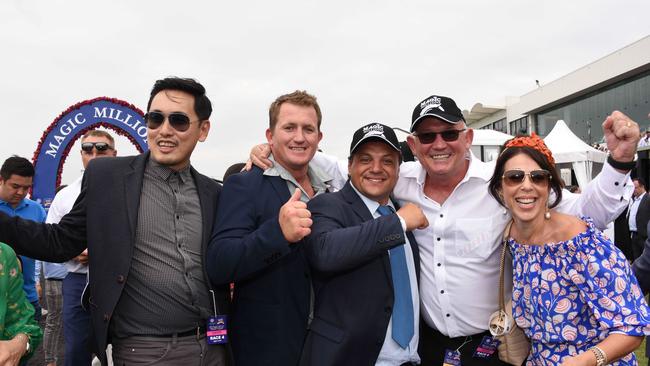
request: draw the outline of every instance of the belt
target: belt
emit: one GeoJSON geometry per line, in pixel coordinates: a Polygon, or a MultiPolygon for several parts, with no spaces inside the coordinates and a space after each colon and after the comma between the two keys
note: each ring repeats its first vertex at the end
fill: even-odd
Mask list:
{"type": "Polygon", "coordinates": [[[453,337],[449,337],[443,334],[437,330],[432,328],[425,324],[424,324],[423,331],[428,331],[433,334],[434,338],[440,342],[442,342],[448,346],[448,347],[457,348],[470,339],[474,341],[476,340],[480,341],[483,336],[491,336],[491,333],[487,330],[483,332],[471,335],[465,336],[453,337]]]}
{"type": "Polygon", "coordinates": [[[57,278],[46,278],[47,281],[63,281],[63,279],[57,278]]]}
{"type": "Polygon", "coordinates": [[[149,334],[143,335],[136,335],[139,336],[145,337],[164,338],[178,338],[191,336],[195,335],[197,336],[201,334],[205,333],[205,326],[198,326],[187,331],[168,334],[159,335],[157,334],[153,335],[149,334]]]}

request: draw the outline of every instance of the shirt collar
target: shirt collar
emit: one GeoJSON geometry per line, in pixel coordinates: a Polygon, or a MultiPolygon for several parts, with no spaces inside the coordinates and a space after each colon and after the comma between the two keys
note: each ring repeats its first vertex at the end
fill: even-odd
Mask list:
{"type": "Polygon", "coordinates": [[[15,211],[17,211],[26,207],[29,206],[30,202],[26,199],[21,200],[21,202],[14,208],[7,202],[1,199],[0,200],[0,205],[4,205],[9,207],[10,208],[15,211]]]}
{"type": "MultiPolygon", "coordinates": [[[[350,185],[364,203],[373,216],[377,216],[377,210],[381,205],[376,201],[372,200],[364,195],[356,189],[356,188],[352,183],[350,180],[350,185]]],[[[395,211],[396,211],[395,207],[393,204],[391,199],[389,197],[388,203],[385,205],[390,207],[395,211]]]]}
{"type": "MultiPolygon", "coordinates": [[[[312,186],[317,193],[322,192],[330,188],[330,183],[332,179],[327,173],[310,163],[308,166],[308,173],[312,186]]],[[[267,158],[272,161],[273,165],[269,168],[265,170],[263,174],[266,176],[278,176],[290,182],[299,187],[300,186],[292,175],[281,165],[275,161],[272,155],[267,158]]]]}
{"type": "Polygon", "coordinates": [[[184,183],[190,176],[190,165],[179,171],[176,171],[167,166],[160,164],[150,157],[149,160],[148,169],[154,174],[166,182],[174,173],[178,173],[178,176],[181,183],[184,183]]]}

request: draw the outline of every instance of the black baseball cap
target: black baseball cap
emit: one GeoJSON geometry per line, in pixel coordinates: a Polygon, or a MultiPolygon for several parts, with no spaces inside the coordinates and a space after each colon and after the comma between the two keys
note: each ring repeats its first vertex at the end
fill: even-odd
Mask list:
{"type": "Polygon", "coordinates": [[[454,100],[448,97],[442,96],[432,95],[416,105],[412,115],[412,121],[410,129],[410,132],[414,132],[417,125],[421,120],[427,117],[435,117],[452,124],[458,123],[462,120],[465,121],[461,111],[457,106],[454,100]]]}
{"type": "Polygon", "coordinates": [[[378,123],[370,123],[360,128],[354,133],[351,145],[350,146],[350,154],[351,156],[360,145],[369,140],[378,140],[384,142],[401,154],[399,142],[393,129],[385,125],[378,123]]]}

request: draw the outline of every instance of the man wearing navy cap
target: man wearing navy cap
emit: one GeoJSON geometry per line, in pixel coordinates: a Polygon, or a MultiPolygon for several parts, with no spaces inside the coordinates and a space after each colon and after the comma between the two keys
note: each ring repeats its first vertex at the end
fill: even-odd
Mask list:
{"type": "Polygon", "coordinates": [[[392,129],[379,123],[365,125],[354,133],[348,163],[350,178],[340,192],[316,197],[307,204],[313,216],[312,233],[305,248],[306,255],[313,272],[315,299],[315,312],[301,357],[301,365],[319,366],[332,365],[389,365],[418,364],[420,360],[417,354],[418,341],[419,307],[417,277],[419,265],[417,244],[410,230],[427,227],[427,221],[419,206],[409,203],[401,207],[389,197],[398,179],[401,158],[399,143],[392,129]]]}
{"type": "MultiPolygon", "coordinates": [[[[467,365],[501,365],[487,328],[489,316],[498,309],[499,257],[502,233],[511,216],[489,195],[487,187],[494,170],[494,163],[484,163],[470,152],[474,131],[467,126],[462,113],[452,98],[432,94],[417,104],[412,114],[408,143],[418,162],[404,162],[400,167],[399,178],[392,195],[400,202],[414,202],[420,205],[429,223],[428,227],[413,232],[418,243],[421,266],[419,287],[422,321],[420,325],[419,354],[422,365],[460,364],[467,365]]],[[[640,134],[638,125],[620,112],[614,111],[602,124],[610,155],[600,174],[594,178],[579,196],[565,190],[558,210],[569,214],[591,216],[598,228],[603,228],[625,208],[633,188],[629,175],[640,134]]],[[[337,186],[348,177],[336,160],[317,153],[313,163],[333,177],[332,184],[337,186]]],[[[258,156],[251,156],[257,165],[267,164],[258,156]]]]}

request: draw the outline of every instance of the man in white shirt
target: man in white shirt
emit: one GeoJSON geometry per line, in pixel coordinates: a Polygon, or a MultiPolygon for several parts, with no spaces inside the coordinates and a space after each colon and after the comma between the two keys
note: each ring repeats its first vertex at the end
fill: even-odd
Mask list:
{"type": "MultiPolygon", "coordinates": [[[[407,140],[418,161],[405,163],[400,167],[400,177],[393,193],[399,201],[420,204],[430,224],[425,230],[417,230],[413,233],[419,245],[421,262],[420,286],[421,308],[420,355],[423,365],[442,365],[446,355],[452,355],[447,364],[459,362],[465,365],[500,365],[495,353],[484,358],[474,357],[475,351],[489,342],[487,328],[489,316],[498,309],[499,250],[504,229],[511,216],[489,195],[487,187],[494,170],[494,164],[482,162],[470,152],[474,131],[467,127],[462,113],[451,98],[434,95],[417,104],[412,114],[411,133],[407,140]]],[[[620,112],[614,111],[602,124],[610,155],[600,174],[578,196],[565,190],[557,210],[579,216],[584,215],[592,217],[597,227],[604,228],[625,208],[633,189],[628,173],[634,166],[634,156],[640,134],[638,125],[620,112]]],[[[346,166],[335,159],[321,154],[315,154],[314,163],[334,178],[332,185],[339,188],[347,178],[346,166]]],[[[251,158],[255,164],[264,167],[270,162],[258,159],[263,155],[256,151],[251,158]]]]}
{"type": "MultiPolygon", "coordinates": [[[[89,343],[90,329],[90,314],[81,305],[81,297],[87,282],[88,262],[88,253],[87,248],[77,257],[65,263],[68,273],[63,282],[63,321],[65,345],[64,365],[91,365],[91,356],[89,343]]],[[[101,130],[90,130],[81,137],[81,156],[84,169],[89,162],[96,157],[115,156],[117,152],[114,146],[114,139],[108,132],[101,130]]],[[[56,195],[48,212],[47,223],[58,223],[72,208],[81,190],[82,175],[56,195]]]]}
{"type": "Polygon", "coordinates": [[[636,258],[640,257],[644,249],[644,243],[648,236],[647,227],[648,222],[650,219],[650,199],[647,194],[644,181],[639,177],[633,178],[634,190],[628,212],[628,221],[633,257],[631,260],[635,260],[636,258]]]}

